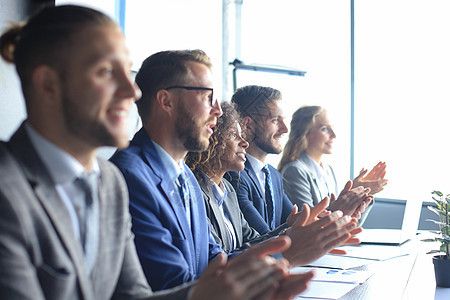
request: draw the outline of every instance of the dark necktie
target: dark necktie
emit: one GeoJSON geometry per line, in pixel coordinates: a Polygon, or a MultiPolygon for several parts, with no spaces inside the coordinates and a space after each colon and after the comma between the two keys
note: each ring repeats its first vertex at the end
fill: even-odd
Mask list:
{"type": "Polygon", "coordinates": [[[191,222],[190,203],[190,195],[188,185],[188,181],[184,171],[182,171],[178,178],[179,182],[181,186],[180,191],[181,198],[183,199],[183,203],[185,208],[186,215],[189,226],[191,226],[191,222]]]}
{"type": "Polygon", "coordinates": [[[99,230],[98,219],[98,186],[96,174],[92,174],[76,178],[76,183],[82,188],[85,194],[85,207],[84,211],[77,210],[77,213],[79,221],[81,243],[84,253],[87,268],[90,273],[95,262],[96,254],[98,247],[98,234],[99,230]]]}
{"type": "Polygon", "coordinates": [[[274,196],[273,187],[270,172],[267,164],[263,166],[262,170],[265,174],[265,198],[267,206],[268,222],[270,229],[274,229],[275,227],[275,213],[274,196]]]}

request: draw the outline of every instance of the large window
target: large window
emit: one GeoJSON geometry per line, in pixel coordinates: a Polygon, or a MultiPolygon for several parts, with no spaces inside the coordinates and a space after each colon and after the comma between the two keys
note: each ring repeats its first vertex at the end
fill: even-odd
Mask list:
{"type": "Polygon", "coordinates": [[[217,87],[220,88],[221,73],[222,29],[222,1],[218,0],[213,1],[209,0],[174,0],[154,1],[126,0],[125,35],[133,57],[135,69],[139,68],[143,60],[155,52],[166,50],[203,49],[212,59],[214,66],[214,73],[217,87]]]}
{"type": "Polygon", "coordinates": [[[430,192],[434,189],[446,189],[450,193],[450,152],[448,139],[450,96],[450,2],[445,0],[378,0],[374,1],[355,1],[355,148],[355,163],[358,167],[367,162],[375,163],[379,159],[388,161],[390,183],[382,195],[398,199],[416,199],[427,202],[430,198],[430,192]]]}
{"type": "MultiPolygon", "coordinates": [[[[239,72],[238,77],[238,86],[250,84],[266,85],[279,89],[283,94],[283,107],[287,120],[288,127],[293,112],[303,105],[320,105],[327,109],[329,116],[335,127],[337,135],[334,153],[326,158],[333,166],[337,173],[338,181],[343,184],[349,178],[350,156],[350,25],[350,1],[323,0],[317,1],[289,0],[278,1],[264,0],[244,0],[242,10],[242,34],[241,49],[242,55],[240,59],[246,63],[253,63],[283,66],[302,70],[307,72],[305,77],[301,77],[250,72],[239,72]]],[[[277,165],[281,155],[273,155],[268,159],[273,165],[277,165]]]]}
{"type": "MultiPolygon", "coordinates": [[[[447,171],[450,161],[446,132],[450,98],[450,17],[450,3],[446,0],[378,0],[366,1],[332,0],[242,0],[240,38],[236,43],[240,60],[247,64],[259,64],[274,65],[306,71],[306,77],[301,77],[242,71],[238,73],[238,87],[249,84],[267,85],[280,89],[284,96],[283,106],[288,123],[293,112],[302,105],[320,105],[326,108],[337,132],[334,154],[328,157],[336,172],[340,186],[363,167],[370,168],[379,161],[387,161],[389,184],[378,196],[383,198],[428,200],[433,189],[450,189],[450,175],[447,171]],[[354,90],[352,90],[351,74],[352,49],[354,52],[354,90]],[[354,2],[354,28],[351,22],[351,7],[354,2]],[[354,108],[354,127],[350,122],[354,108]],[[352,48],[351,35],[354,29],[354,43],[352,48]]],[[[201,48],[211,55],[215,68],[217,95],[221,94],[223,42],[222,26],[223,0],[172,0],[148,1],[126,0],[124,28],[136,71],[147,56],[159,50],[201,48]]],[[[87,1],[77,1],[100,8],[117,17],[120,0],[87,1]]],[[[272,156],[268,160],[276,166],[280,156],[272,156]]]]}

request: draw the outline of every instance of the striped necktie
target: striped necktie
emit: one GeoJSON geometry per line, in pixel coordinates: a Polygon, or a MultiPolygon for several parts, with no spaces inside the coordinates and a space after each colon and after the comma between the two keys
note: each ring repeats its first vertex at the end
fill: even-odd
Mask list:
{"type": "Polygon", "coordinates": [[[268,220],[267,220],[269,227],[273,230],[275,227],[275,210],[274,195],[272,181],[269,169],[267,163],[262,169],[262,170],[265,174],[265,197],[266,201],[267,209],[268,220]]]}
{"type": "Polygon", "coordinates": [[[184,171],[182,171],[178,178],[181,187],[180,189],[180,193],[181,197],[183,200],[184,208],[185,206],[186,215],[189,226],[191,226],[191,222],[190,203],[190,194],[188,184],[188,180],[186,175],[184,171]]]}

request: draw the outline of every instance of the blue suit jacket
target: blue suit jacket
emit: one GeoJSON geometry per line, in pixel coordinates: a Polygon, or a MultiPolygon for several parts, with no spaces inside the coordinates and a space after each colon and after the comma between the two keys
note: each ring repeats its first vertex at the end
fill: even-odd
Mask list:
{"type": "MultiPolygon", "coordinates": [[[[240,207],[244,215],[250,226],[257,230],[261,234],[267,233],[275,229],[269,227],[267,208],[266,200],[263,195],[259,181],[248,159],[245,163],[245,169],[241,172],[228,172],[225,178],[231,182],[237,194],[240,207]]],[[[293,205],[284,192],[283,187],[282,179],[280,174],[273,166],[269,165],[275,197],[275,227],[277,227],[284,224],[293,207],[293,205]]]]}
{"type": "Polygon", "coordinates": [[[189,226],[179,190],[169,178],[166,169],[151,140],[143,128],[135,136],[128,148],[115,154],[110,160],[122,171],[128,186],[130,197],[130,212],[132,216],[132,230],[135,235],[135,242],[139,258],[148,281],[153,290],[167,289],[195,279],[202,274],[209,261],[215,258],[222,250],[211,236],[205,209],[202,192],[194,176],[187,166],[185,166],[190,182],[190,189],[193,194],[191,201],[191,211],[192,231],[189,226]]]}

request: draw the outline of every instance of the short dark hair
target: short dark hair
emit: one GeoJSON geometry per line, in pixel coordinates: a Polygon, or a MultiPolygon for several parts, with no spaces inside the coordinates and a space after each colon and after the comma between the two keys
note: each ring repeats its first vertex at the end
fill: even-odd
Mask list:
{"type": "Polygon", "coordinates": [[[282,95],[280,91],[274,88],[254,85],[250,85],[238,88],[232,97],[231,101],[236,104],[241,115],[241,117],[249,116],[257,119],[261,116],[267,114],[267,104],[282,99],[282,95]]]}
{"type": "Polygon", "coordinates": [[[189,62],[197,62],[205,65],[210,69],[213,67],[210,59],[203,50],[186,50],[164,51],[156,53],[145,59],[139,71],[136,76],[136,82],[143,93],[140,100],[136,102],[139,114],[145,124],[151,112],[153,101],[157,91],[172,85],[183,85],[189,70],[187,64],[189,62]]]}
{"type": "Polygon", "coordinates": [[[70,5],[64,5],[62,6],[46,6],[30,17],[28,21],[13,25],[7,30],[3,34],[0,38],[0,54],[7,61],[15,64],[17,72],[20,78],[25,97],[27,100],[27,90],[30,85],[31,79],[31,75],[36,67],[41,64],[49,65],[60,71],[64,65],[63,56],[61,53],[65,53],[70,44],[72,37],[84,27],[89,25],[108,26],[117,26],[117,24],[108,16],[98,11],[85,7],[70,5]]]}

